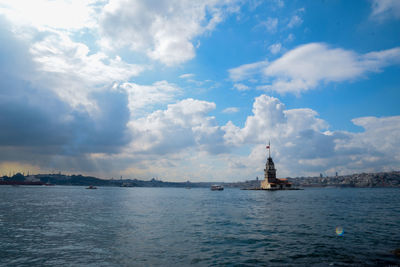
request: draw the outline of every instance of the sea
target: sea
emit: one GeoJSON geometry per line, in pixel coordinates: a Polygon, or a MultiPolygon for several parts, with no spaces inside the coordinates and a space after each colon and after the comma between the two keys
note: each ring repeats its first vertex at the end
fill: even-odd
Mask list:
{"type": "Polygon", "coordinates": [[[393,252],[400,247],[400,188],[308,188],[296,191],[250,191],[227,188],[223,191],[212,191],[207,188],[135,188],[99,187],[96,191],[77,186],[0,186],[0,266],[299,266],[400,266],[400,258],[393,252]]]}

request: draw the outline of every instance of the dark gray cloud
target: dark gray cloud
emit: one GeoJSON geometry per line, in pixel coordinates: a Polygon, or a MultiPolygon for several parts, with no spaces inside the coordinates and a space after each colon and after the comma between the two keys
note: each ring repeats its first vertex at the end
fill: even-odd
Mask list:
{"type": "MultiPolygon", "coordinates": [[[[61,148],[56,153],[78,154],[82,153],[97,152],[113,153],[118,151],[119,147],[129,142],[126,125],[129,118],[129,110],[127,106],[127,97],[125,93],[116,91],[96,93],[92,97],[99,110],[97,116],[91,116],[85,109],[79,110],[73,109],[50,92],[42,92],[31,88],[27,84],[23,85],[8,87],[8,94],[0,94],[0,101],[0,146],[27,146],[32,147],[57,146],[61,148]]],[[[3,91],[4,83],[0,82],[0,87],[3,91]]]]}
{"type": "Polygon", "coordinates": [[[89,113],[84,107],[73,107],[61,99],[51,90],[30,82],[38,74],[36,66],[29,53],[29,45],[18,39],[8,30],[8,24],[0,18],[0,79],[0,160],[18,160],[51,162],[51,156],[68,156],[83,157],[88,153],[116,153],[125,145],[130,142],[130,136],[127,129],[127,125],[130,115],[128,107],[128,97],[125,92],[105,89],[101,91],[90,94],[89,98],[96,107],[95,111],[89,113]]]}

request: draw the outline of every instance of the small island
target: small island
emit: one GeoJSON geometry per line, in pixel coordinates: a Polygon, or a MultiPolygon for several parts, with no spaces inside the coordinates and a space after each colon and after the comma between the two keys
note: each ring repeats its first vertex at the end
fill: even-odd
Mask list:
{"type": "Polygon", "coordinates": [[[291,183],[286,179],[280,179],[276,178],[276,171],[273,160],[270,154],[270,145],[268,145],[267,148],[269,150],[269,154],[268,158],[266,162],[266,167],[264,170],[264,181],[261,182],[261,184],[260,188],[263,190],[286,190],[293,189],[291,183]]]}
{"type": "Polygon", "coordinates": [[[301,189],[292,187],[292,183],[289,182],[288,179],[278,178],[276,178],[276,171],[275,167],[270,151],[270,141],[269,143],[266,147],[267,150],[268,148],[268,157],[266,162],[266,166],[264,170],[264,181],[261,181],[260,187],[252,188],[246,188],[243,190],[299,190],[301,189]]]}

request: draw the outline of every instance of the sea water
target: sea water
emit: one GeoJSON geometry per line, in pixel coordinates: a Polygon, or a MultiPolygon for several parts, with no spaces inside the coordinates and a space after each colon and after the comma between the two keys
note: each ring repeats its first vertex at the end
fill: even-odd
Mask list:
{"type": "Polygon", "coordinates": [[[234,266],[369,266],[400,266],[400,259],[395,256],[393,251],[400,248],[400,189],[380,188],[345,188],[306,189],[299,191],[244,191],[236,189],[227,189],[215,192],[205,188],[130,188],[100,187],[96,190],[87,190],[83,187],[63,186],[0,186],[0,265],[5,266],[215,266],[223,265],[234,266]]]}

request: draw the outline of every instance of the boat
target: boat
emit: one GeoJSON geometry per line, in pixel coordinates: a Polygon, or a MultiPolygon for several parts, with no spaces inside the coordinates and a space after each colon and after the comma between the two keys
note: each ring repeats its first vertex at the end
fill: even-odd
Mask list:
{"type": "Polygon", "coordinates": [[[211,188],[212,191],[220,191],[224,190],[224,187],[221,185],[212,185],[211,188]]]}
{"type": "Polygon", "coordinates": [[[96,189],[98,188],[92,185],[90,185],[90,186],[85,189],[96,189]]]}

